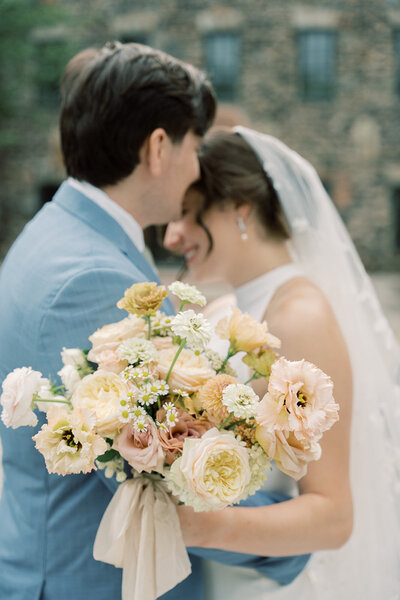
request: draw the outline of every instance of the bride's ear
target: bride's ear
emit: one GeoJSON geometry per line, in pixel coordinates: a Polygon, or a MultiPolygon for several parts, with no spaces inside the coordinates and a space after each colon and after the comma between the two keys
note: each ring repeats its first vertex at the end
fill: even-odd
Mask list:
{"type": "Polygon", "coordinates": [[[236,207],[237,218],[238,217],[239,217],[245,222],[246,222],[249,216],[252,211],[252,207],[251,205],[247,203],[243,203],[236,207]]]}
{"type": "Polygon", "coordinates": [[[171,141],[166,132],[163,128],[156,128],[150,135],[145,142],[143,150],[145,162],[151,176],[158,177],[163,173],[168,163],[171,150],[171,141]]]}

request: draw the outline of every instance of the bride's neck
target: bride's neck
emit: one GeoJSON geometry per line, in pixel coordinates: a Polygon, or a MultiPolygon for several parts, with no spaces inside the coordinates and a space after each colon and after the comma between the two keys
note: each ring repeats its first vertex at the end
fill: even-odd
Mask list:
{"type": "Polygon", "coordinates": [[[234,260],[227,275],[228,282],[234,287],[239,287],[274,269],[291,262],[291,258],[285,241],[262,241],[248,238],[250,239],[243,241],[243,245],[239,246],[234,260]]]}

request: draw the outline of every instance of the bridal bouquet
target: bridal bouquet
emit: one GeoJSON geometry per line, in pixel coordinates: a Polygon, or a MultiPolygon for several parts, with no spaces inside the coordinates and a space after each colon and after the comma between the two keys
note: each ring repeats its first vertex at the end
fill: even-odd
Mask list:
{"type": "Polygon", "coordinates": [[[61,387],[27,366],[16,369],[3,381],[2,420],[9,428],[37,424],[36,408],[47,413],[47,422],[33,438],[49,472],[58,474],[87,473],[96,468],[104,469],[107,477],[115,476],[120,485],[101,522],[94,547],[95,558],[123,568],[123,599],[153,600],[173,587],[190,573],[190,565],[180,532],[175,503],[180,502],[193,507],[195,511],[218,510],[239,502],[259,489],[267,476],[270,463],[273,459],[282,471],[297,479],[305,474],[309,462],[320,458],[320,438],[338,419],[338,407],[333,398],[333,386],[330,378],[314,365],[303,360],[291,362],[278,355],[280,341],[269,333],[265,322],[260,324],[236,308],[216,326],[216,335],[229,341],[229,351],[222,357],[208,348],[214,330],[201,313],[184,307],[188,304],[205,305],[205,297],[194,287],[177,281],[168,288],[181,302],[177,316],[168,316],[159,310],[167,293],[166,287],[147,282],[133,285],[116,305],[130,316],[99,329],[90,336],[91,350],[62,349],[61,387]],[[239,352],[252,374],[246,383],[238,382],[229,360],[239,352]],[[269,380],[267,393],[261,400],[248,383],[261,376],[269,380]],[[132,469],[133,478],[127,478],[127,464],[132,469]]]}

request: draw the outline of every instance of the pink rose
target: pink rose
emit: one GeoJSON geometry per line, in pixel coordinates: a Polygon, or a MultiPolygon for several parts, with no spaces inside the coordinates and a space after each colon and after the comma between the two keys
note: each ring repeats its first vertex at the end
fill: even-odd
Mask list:
{"type": "Polygon", "coordinates": [[[113,446],[121,455],[134,469],[140,473],[144,471],[151,473],[152,471],[163,472],[164,457],[164,453],[158,437],[156,424],[149,417],[146,421],[147,427],[147,431],[136,431],[133,423],[129,423],[124,426],[114,441],[113,446]]]}
{"type": "MultiPolygon", "coordinates": [[[[181,453],[183,448],[184,442],[186,438],[200,438],[205,432],[214,426],[204,418],[195,418],[182,409],[178,409],[178,419],[177,424],[166,430],[162,428],[158,429],[158,434],[160,442],[165,452],[165,460],[169,465],[174,462],[177,453],[181,453]]],[[[157,412],[157,420],[162,422],[167,412],[163,409],[157,412]]]]}
{"type": "Polygon", "coordinates": [[[97,362],[99,370],[104,370],[118,374],[129,365],[127,360],[121,360],[116,350],[107,349],[102,351],[91,350],[89,354],[89,359],[93,362],[97,362]]]}
{"type": "Polygon", "coordinates": [[[299,440],[292,433],[280,431],[269,431],[261,426],[257,426],[255,437],[270,459],[275,461],[280,470],[296,480],[302,478],[307,472],[308,463],[315,460],[319,460],[321,453],[321,447],[317,441],[299,440]]]}

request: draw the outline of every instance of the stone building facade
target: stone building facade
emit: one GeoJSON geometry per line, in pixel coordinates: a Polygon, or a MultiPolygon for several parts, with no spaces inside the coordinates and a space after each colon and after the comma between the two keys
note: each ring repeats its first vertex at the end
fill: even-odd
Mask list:
{"type": "MultiPolygon", "coordinates": [[[[371,269],[397,269],[400,264],[400,0],[232,0],[221,2],[213,0],[92,0],[82,3],[77,0],[59,1],[70,16],[69,22],[32,31],[32,43],[38,47],[38,57],[64,45],[72,52],[88,45],[101,44],[110,39],[149,43],[207,70],[214,82],[221,102],[220,122],[242,122],[279,137],[313,163],[342,215],[367,267],[371,269]]],[[[24,143],[13,149],[2,169],[1,200],[4,214],[2,254],[23,225],[49,196],[64,176],[57,138],[57,106],[55,82],[41,81],[39,75],[37,85],[25,87],[23,97],[24,116],[17,126],[25,130],[24,143]]]]}

